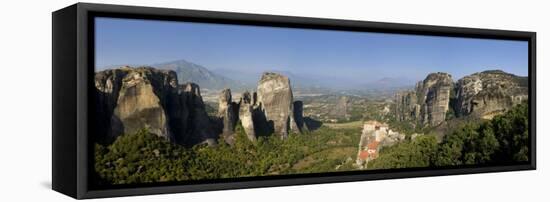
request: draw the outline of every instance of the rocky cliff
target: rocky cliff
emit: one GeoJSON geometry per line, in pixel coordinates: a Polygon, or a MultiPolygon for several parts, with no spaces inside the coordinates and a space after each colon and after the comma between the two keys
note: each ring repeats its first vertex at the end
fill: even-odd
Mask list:
{"type": "Polygon", "coordinates": [[[293,101],[293,97],[289,79],[282,75],[275,73],[264,73],[261,78],[258,84],[257,91],[252,93],[245,91],[242,95],[238,103],[231,102],[231,91],[228,89],[222,91],[219,100],[219,112],[220,124],[219,128],[223,129],[221,133],[227,143],[233,144],[235,128],[234,124],[240,122],[247,137],[251,141],[256,141],[258,136],[265,136],[273,134],[280,136],[282,138],[286,138],[291,132],[300,133],[307,129],[302,113],[302,103],[298,101],[293,101]],[[236,117],[235,119],[230,117],[236,117]]]}
{"type": "Polygon", "coordinates": [[[414,91],[406,91],[402,92],[398,92],[395,97],[395,103],[396,105],[395,110],[395,115],[398,120],[403,121],[417,121],[420,116],[420,104],[418,104],[417,97],[417,93],[414,91]]]}
{"type": "Polygon", "coordinates": [[[255,116],[257,116],[258,110],[256,103],[256,93],[251,94],[247,91],[242,94],[241,99],[239,103],[239,113],[238,117],[245,132],[249,140],[254,141],[256,141],[256,137],[257,135],[256,131],[258,130],[257,127],[258,123],[255,123],[254,120],[255,116]]]}
{"type": "MultiPolygon", "coordinates": [[[[218,136],[214,131],[212,125],[212,121],[206,112],[206,109],[200,91],[200,87],[194,83],[186,83],[179,86],[178,94],[177,94],[181,101],[171,108],[171,113],[175,113],[188,111],[189,112],[188,116],[183,116],[181,120],[173,123],[176,125],[182,126],[180,130],[176,130],[177,134],[180,139],[177,139],[179,144],[186,145],[193,145],[201,143],[206,143],[209,145],[215,144],[218,136]]],[[[178,117],[177,115],[173,117],[178,117]]]]}
{"type": "Polygon", "coordinates": [[[293,108],[293,95],[289,79],[287,77],[280,74],[268,72],[263,74],[258,84],[257,90],[258,102],[261,110],[265,115],[266,119],[270,122],[272,122],[274,133],[285,139],[291,131],[291,129],[299,133],[298,127],[294,119],[293,108]]]}
{"type": "Polygon", "coordinates": [[[502,113],[509,109],[513,106],[522,102],[528,98],[528,93],[527,78],[517,76],[498,70],[490,70],[466,76],[453,83],[450,75],[445,73],[434,73],[430,74],[422,81],[418,82],[414,90],[406,91],[397,93],[395,97],[395,117],[401,121],[412,121],[423,125],[436,126],[444,122],[449,114],[456,116],[467,116],[478,118],[490,119],[494,116],[502,113]]]}
{"type": "Polygon", "coordinates": [[[166,70],[159,70],[148,67],[142,67],[136,68],[124,67],[122,68],[102,71],[95,74],[97,124],[98,122],[97,133],[106,135],[98,136],[99,141],[110,141],[122,134],[132,134],[141,129],[146,128],[152,133],[165,138],[170,141],[182,144],[194,144],[215,138],[209,130],[210,121],[206,113],[198,85],[191,83],[179,85],[175,72],[166,70]]]}
{"type": "Polygon", "coordinates": [[[118,135],[113,133],[110,129],[111,124],[111,117],[113,113],[114,109],[117,105],[118,98],[120,89],[122,85],[122,79],[126,76],[128,72],[124,69],[114,69],[98,72],[95,75],[95,102],[96,108],[95,121],[98,127],[94,127],[98,136],[96,137],[98,142],[108,142],[118,135]]]}
{"type": "Polygon", "coordinates": [[[238,102],[233,102],[230,88],[222,90],[219,95],[217,116],[209,117],[202,99],[199,86],[193,83],[179,84],[176,73],[170,70],[160,70],[149,67],[132,68],[127,66],[122,68],[100,71],[95,74],[96,101],[96,112],[97,134],[102,134],[97,138],[97,142],[109,142],[123,134],[133,134],[140,130],[145,128],[150,132],[178,144],[190,146],[201,143],[214,144],[220,135],[227,144],[234,144],[236,127],[239,121],[249,140],[256,141],[257,137],[274,134],[284,138],[291,132],[299,133],[307,129],[302,113],[303,104],[298,101],[294,102],[289,79],[282,75],[274,73],[265,73],[261,78],[258,84],[258,92],[244,92],[238,102]]]}
{"type": "Polygon", "coordinates": [[[449,108],[450,95],[453,88],[453,82],[450,74],[438,72],[429,74],[424,80],[417,83],[414,91],[409,91],[398,93],[396,96],[396,117],[402,121],[415,121],[423,125],[437,126],[445,120],[446,114],[449,108]]]}
{"type": "Polygon", "coordinates": [[[222,130],[221,134],[225,141],[229,144],[233,144],[234,140],[234,134],[235,128],[238,118],[238,105],[232,101],[231,89],[225,89],[220,92],[218,103],[218,117],[220,120],[221,126],[220,126],[222,130]]]}
{"type": "Polygon", "coordinates": [[[171,103],[167,103],[168,98],[174,89],[177,88],[177,82],[175,74],[168,72],[144,68],[129,70],[126,75],[122,80],[118,94],[117,102],[110,120],[111,134],[116,136],[120,134],[132,134],[143,128],[148,128],[150,132],[170,140],[175,140],[174,134],[170,131],[168,123],[168,115],[165,111],[171,103]]]}
{"type": "Polygon", "coordinates": [[[303,102],[301,101],[294,101],[293,106],[294,113],[293,111],[294,118],[294,122],[295,121],[299,131],[301,132],[305,132],[310,130],[307,125],[305,120],[303,116],[303,102]]]}
{"type": "Polygon", "coordinates": [[[418,102],[421,103],[420,114],[421,115],[420,119],[422,124],[434,126],[439,124],[445,121],[446,115],[449,108],[450,97],[453,86],[453,81],[450,74],[444,73],[433,73],[428,75],[426,79],[422,82],[419,82],[416,87],[416,90],[418,98],[418,102]]]}
{"type": "Polygon", "coordinates": [[[496,115],[500,114],[511,108],[513,106],[520,103],[528,98],[528,94],[527,77],[521,77],[498,70],[491,70],[470,75],[458,80],[456,84],[456,101],[453,107],[457,116],[464,116],[471,115],[480,118],[489,119],[496,115]]]}

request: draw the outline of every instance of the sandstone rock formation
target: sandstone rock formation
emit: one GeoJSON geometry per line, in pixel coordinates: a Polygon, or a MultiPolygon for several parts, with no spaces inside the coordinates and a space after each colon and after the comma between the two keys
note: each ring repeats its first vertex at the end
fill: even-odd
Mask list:
{"type": "Polygon", "coordinates": [[[309,131],[309,129],[304,119],[303,114],[303,102],[301,101],[294,101],[293,105],[293,109],[294,121],[295,121],[299,131],[301,132],[305,132],[309,131]]]}
{"type": "Polygon", "coordinates": [[[498,70],[492,70],[473,74],[465,77],[457,81],[456,88],[456,102],[453,107],[458,116],[474,115],[476,117],[489,119],[496,115],[501,114],[515,105],[520,103],[528,98],[527,79],[526,77],[521,77],[498,70]]]}
{"type": "Polygon", "coordinates": [[[189,83],[179,86],[175,72],[166,70],[159,70],[148,67],[142,67],[136,68],[124,67],[122,68],[102,71],[95,74],[97,125],[97,133],[109,135],[97,138],[101,140],[111,141],[118,136],[124,134],[132,134],[141,129],[147,128],[149,132],[165,138],[170,141],[182,144],[194,144],[215,138],[209,130],[210,121],[206,113],[198,84],[189,83]]]}
{"type": "Polygon", "coordinates": [[[291,131],[291,129],[295,132],[299,132],[298,127],[294,119],[293,110],[293,95],[289,79],[285,76],[275,73],[268,72],[263,74],[259,82],[257,89],[258,102],[262,111],[268,121],[273,123],[274,133],[278,135],[282,138],[286,138],[291,131]]]}
{"type": "Polygon", "coordinates": [[[177,87],[177,81],[173,83],[171,79],[176,79],[174,73],[173,77],[168,73],[157,71],[150,71],[146,69],[139,69],[135,71],[129,71],[122,81],[116,106],[111,117],[111,130],[113,135],[124,134],[132,134],[143,128],[147,128],[152,133],[170,140],[175,140],[175,138],[169,129],[167,117],[165,110],[166,104],[160,99],[166,97],[171,92],[173,88],[177,87]]]}
{"type": "Polygon", "coordinates": [[[111,133],[110,126],[111,118],[113,111],[117,104],[120,88],[121,88],[122,80],[128,72],[123,69],[113,69],[99,72],[95,73],[95,103],[97,111],[95,118],[97,126],[98,127],[94,127],[98,135],[97,140],[101,142],[104,141],[112,141],[112,139],[115,135],[111,133]]]}
{"type": "Polygon", "coordinates": [[[398,92],[395,97],[395,104],[396,104],[395,108],[396,112],[395,115],[398,120],[403,121],[415,121],[419,119],[420,115],[420,110],[421,106],[418,102],[417,93],[414,91],[406,91],[402,92],[398,92]]]}
{"type": "Polygon", "coordinates": [[[515,105],[520,103],[528,99],[528,81],[526,77],[522,77],[507,73],[500,70],[490,70],[466,76],[454,83],[453,82],[450,75],[445,73],[433,73],[428,75],[426,79],[418,83],[414,90],[397,93],[395,97],[395,117],[401,121],[412,121],[423,125],[436,126],[444,122],[448,114],[456,116],[468,116],[476,118],[490,119],[496,115],[501,114],[515,105]]]}
{"type": "Polygon", "coordinates": [[[440,73],[431,73],[424,80],[417,83],[414,91],[409,91],[396,94],[396,117],[402,121],[415,121],[423,125],[437,126],[445,120],[449,105],[451,92],[453,88],[453,82],[450,74],[438,72],[440,73]]]}
{"type": "Polygon", "coordinates": [[[169,141],[183,145],[190,146],[201,143],[215,144],[220,134],[228,144],[233,144],[235,140],[235,132],[236,124],[240,121],[247,136],[250,141],[256,141],[257,136],[276,134],[283,138],[287,137],[290,132],[298,133],[307,130],[302,113],[302,103],[298,101],[294,102],[290,82],[287,77],[274,73],[265,73],[259,82],[258,93],[244,92],[239,102],[233,102],[230,88],[220,92],[217,117],[209,117],[202,99],[199,86],[193,83],[179,84],[175,72],[168,70],[160,70],[149,67],[142,67],[136,68],[125,67],[97,72],[95,78],[95,94],[97,128],[95,132],[102,135],[97,137],[97,142],[108,142],[123,134],[133,134],[144,128],[150,132],[164,138],[169,141]]]}
{"type": "MultiPolygon", "coordinates": [[[[235,113],[243,128],[249,140],[256,141],[258,136],[265,136],[273,134],[279,135],[282,138],[286,138],[291,132],[300,133],[306,129],[302,113],[303,107],[301,101],[294,102],[289,79],[282,75],[275,73],[264,73],[259,82],[256,92],[251,93],[247,91],[243,93],[239,102],[233,104],[237,110],[235,113]]],[[[230,91],[228,96],[228,90],[225,90],[221,96],[219,104],[219,109],[220,118],[227,114],[228,108],[228,98],[230,98],[230,91]]],[[[223,121],[222,126],[224,133],[234,132],[235,128],[227,125],[234,122],[223,121]]]]}
{"type": "Polygon", "coordinates": [[[421,103],[421,107],[420,111],[421,117],[421,121],[424,125],[428,125],[435,126],[445,121],[446,115],[449,108],[450,97],[451,91],[453,87],[453,81],[450,74],[444,73],[433,73],[428,75],[424,81],[417,84],[416,90],[418,97],[418,102],[421,103]]]}
{"type": "Polygon", "coordinates": [[[303,107],[300,101],[293,102],[292,90],[288,78],[279,74],[273,73],[264,73],[258,85],[258,92],[251,93],[247,91],[243,93],[238,103],[232,102],[231,89],[225,89],[221,91],[218,102],[218,127],[219,133],[224,138],[225,142],[231,145],[235,142],[235,138],[236,123],[240,123],[246,135],[249,140],[255,142],[258,136],[265,136],[274,134],[278,135],[282,138],[286,138],[290,132],[300,133],[307,130],[302,113],[303,107]]]}
{"type": "Polygon", "coordinates": [[[168,110],[175,111],[188,111],[189,115],[186,117],[182,117],[182,122],[178,123],[178,125],[184,126],[181,131],[176,131],[181,139],[180,144],[187,145],[192,145],[200,143],[204,143],[211,145],[215,143],[218,136],[214,131],[212,127],[212,123],[206,111],[205,106],[200,91],[200,87],[194,83],[187,83],[179,86],[178,96],[185,101],[179,104],[174,106],[174,108],[168,110]]]}
{"type": "Polygon", "coordinates": [[[340,119],[344,119],[349,118],[349,114],[348,114],[350,106],[350,98],[347,96],[341,96],[337,102],[334,108],[330,111],[330,115],[340,119]]]}
{"type": "Polygon", "coordinates": [[[252,95],[247,91],[242,94],[241,99],[239,103],[239,114],[238,116],[242,126],[247,136],[250,141],[256,141],[256,129],[254,121],[254,116],[256,109],[254,101],[255,101],[254,96],[255,98],[254,94],[252,95]]]}
{"type": "Polygon", "coordinates": [[[236,124],[239,117],[238,112],[238,105],[232,101],[231,89],[224,89],[220,94],[219,98],[218,117],[222,124],[222,135],[226,143],[233,145],[234,141],[234,133],[236,124]]]}

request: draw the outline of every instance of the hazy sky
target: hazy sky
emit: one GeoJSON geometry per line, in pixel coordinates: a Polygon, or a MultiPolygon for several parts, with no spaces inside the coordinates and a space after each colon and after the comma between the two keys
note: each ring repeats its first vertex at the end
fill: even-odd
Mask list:
{"type": "Polygon", "coordinates": [[[152,64],[182,59],[201,65],[212,70],[230,70],[252,72],[261,72],[269,70],[289,71],[297,74],[354,81],[371,81],[387,77],[417,80],[423,79],[427,73],[440,71],[450,73],[455,80],[468,74],[490,69],[499,69],[518,75],[526,76],[528,71],[528,42],[495,40],[389,34],[319,30],[212,24],[106,18],[96,18],[96,71],[106,66],[128,64],[152,64]]]}

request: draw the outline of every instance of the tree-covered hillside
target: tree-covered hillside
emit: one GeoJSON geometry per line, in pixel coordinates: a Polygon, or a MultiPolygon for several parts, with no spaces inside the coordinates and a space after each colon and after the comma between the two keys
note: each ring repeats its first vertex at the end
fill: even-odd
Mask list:
{"type": "Polygon", "coordinates": [[[140,183],[191,180],[227,178],[318,172],[333,172],[338,165],[343,164],[346,159],[355,158],[356,148],[359,139],[360,129],[333,129],[324,126],[314,132],[290,135],[287,139],[283,140],[276,136],[261,137],[254,143],[248,140],[240,124],[238,124],[236,131],[236,141],[234,145],[230,146],[223,143],[213,147],[198,145],[191,148],[187,148],[171,143],[144,130],[134,134],[120,136],[111,145],[105,146],[96,143],[95,150],[95,169],[99,179],[99,184],[117,184],[140,183]]]}
{"type": "MultiPolygon", "coordinates": [[[[249,142],[239,122],[236,129],[236,142],[232,147],[223,143],[213,147],[198,145],[191,148],[187,148],[169,142],[144,130],[134,134],[121,135],[110,145],[95,144],[95,168],[99,184],[121,184],[197,180],[287,174],[330,172],[356,170],[353,165],[356,157],[358,143],[361,130],[359,125],[339,124],[324,126],[315,131],[303,134],[294,134],[283,140],[276,136],[260,137],[257,142],[249,142]]],[[[443,141],[438,143],[434,135],[417,136],[414,140],[407,140],[381,149],[379,157],[368,164],[368,169],[378,169],[452,166],[482,164],[495,164],[528,161],[528,104],[520,104],[503,115],[497,116],[491,120],[479,123],[467,122],[444,137],[443,141]]]]}
{"type": "Polygon", "coordinates": [[[465,123],[457,129],[446,135],[440,144],[437,143],[435,137],[428,135],[419,137],[411,141],[404,142],[382,149],[378,158],[369,163],[368,169],[379,169],[421,167],[432,167],[489,164],[503,164],[515,162],[524,162],[529,160],[529,154],[528,147],[529,143],[528,112],[528,103],[523,103],[513,108],[505,114],[495,117],[491,120],[480,123],[478,122],[469,122],[465,123]]]}

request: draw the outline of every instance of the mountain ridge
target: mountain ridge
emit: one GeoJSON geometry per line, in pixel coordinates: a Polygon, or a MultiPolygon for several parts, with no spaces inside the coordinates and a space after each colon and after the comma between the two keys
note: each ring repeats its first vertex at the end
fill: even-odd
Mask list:
{"type": "Polygon", "coordinates": [[[226,77],[218,74],[201,65],[188,61],[184,59],[179,59],[181,60],[177,60],[166,62],[154,64],[150,66],[160,69],[164,69],[171,70],[175,71],[180,82],[192,82],[197,84],[204,88],[211,89],[218,89],[216,90],[227,88],[237,89],[241,89],[245,87],[245,84],[226,77]]]}

